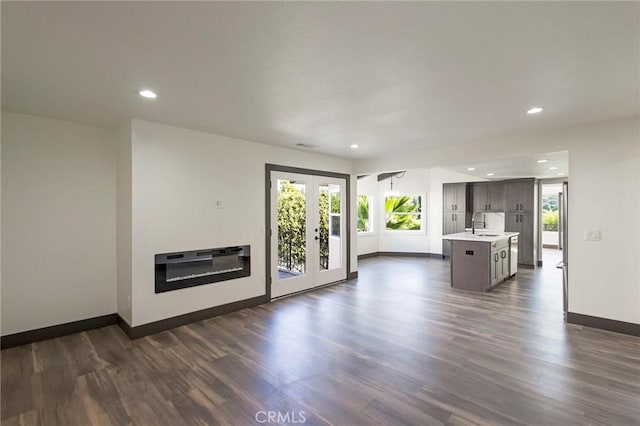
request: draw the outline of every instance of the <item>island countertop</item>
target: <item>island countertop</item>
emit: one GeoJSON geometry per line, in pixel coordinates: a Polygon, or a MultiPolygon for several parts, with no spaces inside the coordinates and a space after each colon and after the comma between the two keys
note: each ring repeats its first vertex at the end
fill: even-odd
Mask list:
{"type": "Polygon", "coordinates": [[[470,232],[463,232],[451,234],[443,235],[442,239],[449,240],[468,241],[483,242],[487,242],[489,243],[502,240],[510,237],[519,235],[519,232],[496,232],[494,231],[488,232],[485,230],[481,229],[477,230],[475,235],[470,232]]]}

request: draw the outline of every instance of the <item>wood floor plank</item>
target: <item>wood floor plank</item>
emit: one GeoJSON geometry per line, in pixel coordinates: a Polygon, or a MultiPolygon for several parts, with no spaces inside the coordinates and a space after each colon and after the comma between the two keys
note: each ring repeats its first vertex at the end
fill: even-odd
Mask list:
{"type": "Polygon", "coordinates": [[[1,354],[1,425],[222,425],[259,424],[269,416],[283,424],[303,416],[306,425],[424,424],[469,425],[503,424],[524,425],[617,425],[640,424],[640,338],[564,323],[562,312],[561,271],[552,266],[524,271],[486,295],[450,289],[448,261],[429,258],[378,257],[359,261],[359,279],[130,341],[116,325],[5,350],[1,354]]]}

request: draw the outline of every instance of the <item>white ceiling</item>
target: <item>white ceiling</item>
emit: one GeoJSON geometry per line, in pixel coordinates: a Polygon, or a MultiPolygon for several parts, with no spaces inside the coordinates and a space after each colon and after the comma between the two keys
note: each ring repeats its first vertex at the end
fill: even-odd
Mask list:
{"type": "Polygon", "coordinates": [[[542,179],[546,179],[565,178],[569,176],[568,162],[569,154],[566,150],[561,152],[545,153],[529,156],[525,156],[480,162],[466,163],[444,166],[443,168],[457,172],[481,178],[492,180],[500,180],[514,178],[534,177],[542,179]],[[494,173],[494,176],[487,176],[487,173],[494,173]],[[538,160],[547,160],[543,163],[539,163],[538,160]],[[472,167],[476,169],[472,171],[467,169],[472,167]]]}
{"type": "Polygon", "coordinates": [[[260,142],[294,147],[298,143],[316,144],[319,152],[354,158],[374,158],[399,149],[414,149],[443,144],[457,144],[639,114],[640,6],[639,2],[342,2],[297,3],[233,2],[1,2],[2,13],[2,109],[105,126],[117,126],[131,116],[260,142]],[[145,100],[136,95],[140,88],[157,90],[158,100],[145,100]],[[545,107],[544,113],[529,117],[524,111],[537,105],[545,107]],[[353,142],[361,145],[358,151],[347,148],[353,142]]]}

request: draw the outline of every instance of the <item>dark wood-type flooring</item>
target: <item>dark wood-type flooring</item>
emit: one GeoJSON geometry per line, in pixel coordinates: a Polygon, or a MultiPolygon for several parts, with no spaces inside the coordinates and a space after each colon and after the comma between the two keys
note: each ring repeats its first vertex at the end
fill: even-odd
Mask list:
{"type": "Polygon", "coordinates": [[[640,423],[640,338],[565,324],[561,310],[561,274],[551,259],[543,269],[520,271],[518,277],[485,296],[450,289],[448,261],[425,258],[379,257],[360,261],[359,279],[131,341],[116,325],[2,351],[2,425],[34,424],[57,425],[155,425],[210,424],[249,425],[268,420],[268,410],[276,422],[343,425],[392,424],[424,425],[437,424],[627,425],[640,423]]]}

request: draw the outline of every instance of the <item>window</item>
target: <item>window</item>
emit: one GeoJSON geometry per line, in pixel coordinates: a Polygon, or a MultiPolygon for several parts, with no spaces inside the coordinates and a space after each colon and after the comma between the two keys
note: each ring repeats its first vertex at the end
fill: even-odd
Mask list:
{"type": "Polygon", "coordinates": [[[340,235],[341,206],[340,199],[340,192],[331,192],[330,198],[329,200],[330,204],[329,208],[330,212],[330,219],[329,223],[331,236],[339,237],[340,235]]]}
{"type": "Polygon", "coordinates": [[[357,229],[358,233],[363,233],[372,232],[371,219],[371,197],[364,195],[359,195],[357,201],[357,210],[358,214],[357,221],[357,229]]]}
{"type": "Polygon", "coordinates": [[[558,193],[553,193],[551,194],[543,194],[542,200],[543,206],[543,231],[558,232],[559,212],[558,208],[559,202],[559,198],[558,193]]]}
{"type": "Polygon", "coordinates": [[[386,230],[391,231],[420,231],[422,228],[422,195],[406,195],[400,195],[386,196],[385,199],[386,230]]]}

